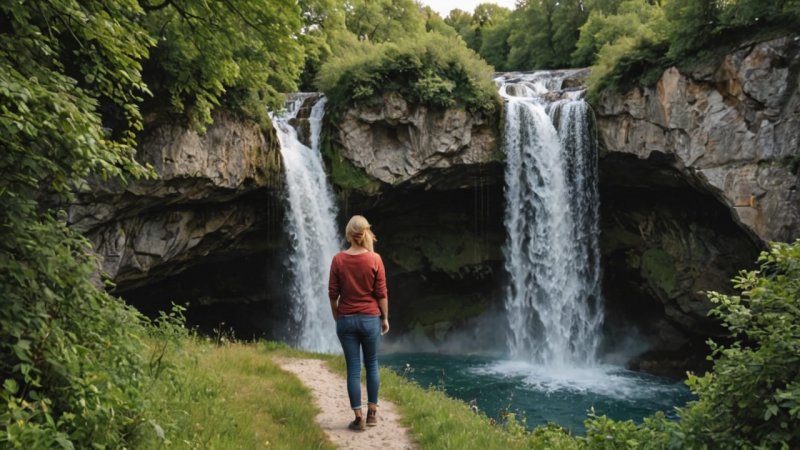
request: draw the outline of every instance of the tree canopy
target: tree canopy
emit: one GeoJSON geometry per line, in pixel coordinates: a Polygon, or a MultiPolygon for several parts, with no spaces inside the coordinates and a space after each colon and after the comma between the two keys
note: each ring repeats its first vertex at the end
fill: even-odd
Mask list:
{"type": "Polygon", "coordinates": [[[279,102],[278,92],[293,87],[300,68],[301,49],[295,38],[300,26],[299,9],[293,1],[207,0],[165,0],[158,3],[132,0],[51,0],[0,2],[0,179],[0,372],[2,376],[0,446],[12,448],[53,448],[124,447],[132,432],[149,421],[150,413],[147,389],[153,375],[146,359],[144,317],[107,294],[96,281],[98,264],[86,239],[65,224],[65,215],[58,206],[68,202],[75,191],[87,188],[88,180],[153,176],[152,171],[134,161],[136,137],[145,124],[139,107],[150,98],[154,105],[168,97],[167,110],[183,117],[200,130],[210,119],[210,110],[223,101],[257,117],[267,105],[279,102]]]}
{"type": "Polygon", "coordinates": [[[303,61],[302,47],[297,35],[301,32],[300,8],[295,1],[285,0],[165,0],[155,4],[154,0],[143,1],[143,8],[147,12],[142,23],[155,44],[147,61],[144,77],[156,100],[168,97],[172,111],[185,114],[193,126],[201,128],[211,121],[210,111],[224,100],[228,105],[258,119],[265,119],[266,107],[279,107],[283,101],[280,93],[295,90],[303,61]]]}

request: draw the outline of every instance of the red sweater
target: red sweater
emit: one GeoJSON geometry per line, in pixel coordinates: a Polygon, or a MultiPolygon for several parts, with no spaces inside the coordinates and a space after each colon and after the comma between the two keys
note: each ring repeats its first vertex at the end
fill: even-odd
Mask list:
{"type": "Polygon", "coordinates": [[[369,315],[381,315],[377,300],[387,297],[385,270],[380,255],[373,252],[366,252],[355,256],[341,251],[332,259],[329,281],[329,297],[332,302],[338,300],[338,313],[342,315],[360,314],[369,315]]]}

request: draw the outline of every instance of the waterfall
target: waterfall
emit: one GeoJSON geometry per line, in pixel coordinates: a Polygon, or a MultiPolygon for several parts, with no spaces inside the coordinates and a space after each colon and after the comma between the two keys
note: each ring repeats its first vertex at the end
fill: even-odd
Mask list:
{"type": "Polygon", "coordinates": [[[517,75],[515,79],[503,75],[497,79],[501,94],[506,100],[506,120],[504,134],[506,158],[505,224],[508,234],[505,250],[505,266],[509,279],[506,291],[505,308],[509,325],[507,344],[512,357],[550,366],[582,366],[594,364],[602,320],[598,235],[599,203],[595,138],[591,134],[589,106],[580,98],[581,91],[561,90],[561,79],[548,72],[517,75]]]}
{"type": "Polygon", "coordinates": [[[292,280],[291,289],[293,321],[298,326],[296,341],[298,347],[306,350],[329,353],[339,353],[341,349],[337,339],[327,294],[327,285],[330,263],[333,257],[339,250],[339,237],[335,221],[336,210],[331,189],[328,185],[320,150],[321,122],[326,101],[324,96],[314,104],[309,119],[311,149],[299,140],[297,131],[290,123],[296,116],[301,107],[314,94],[299,94],[289,98],[284,115],[272,118],[279,139],[285,172],[288,196],[287,229],[292,246],[289,257],[292,280]]]}

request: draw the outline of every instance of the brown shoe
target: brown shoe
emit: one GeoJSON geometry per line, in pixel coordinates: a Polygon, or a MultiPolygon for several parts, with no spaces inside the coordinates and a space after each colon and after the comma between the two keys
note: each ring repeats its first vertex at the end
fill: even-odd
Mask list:
{"type": "Polygon", "coordinates": [[[366,425],[369,426],[376,426],[378,422],[377,419],[377,410],[370,410],[367,412],[366,425]]]}
{"type": "Polygon", "coordinates": [[[348,429],[355,431],[364,431],[366,428],[364,419],[361,417],[356,417],[354,421],[353,421],[348,425],[348,429]]]}

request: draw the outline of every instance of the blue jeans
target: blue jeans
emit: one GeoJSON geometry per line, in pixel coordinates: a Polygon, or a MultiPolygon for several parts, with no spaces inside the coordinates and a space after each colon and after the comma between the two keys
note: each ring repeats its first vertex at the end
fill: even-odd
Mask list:
{"type": "Polygon", "coordinates": [[[361,366],[361,350],[363,350],[364,364],[366,371],[366,379],[368,403],[377,405],[380,380],[379,376],[377,355],[381,328],[379,316],[357,315],[341,316],[336,323],[337,335],[341,343],[345,357],[347,372],[347,390],[352,409],[357,410],[361,409],[361,386],[360,382],[361,366]]]}

